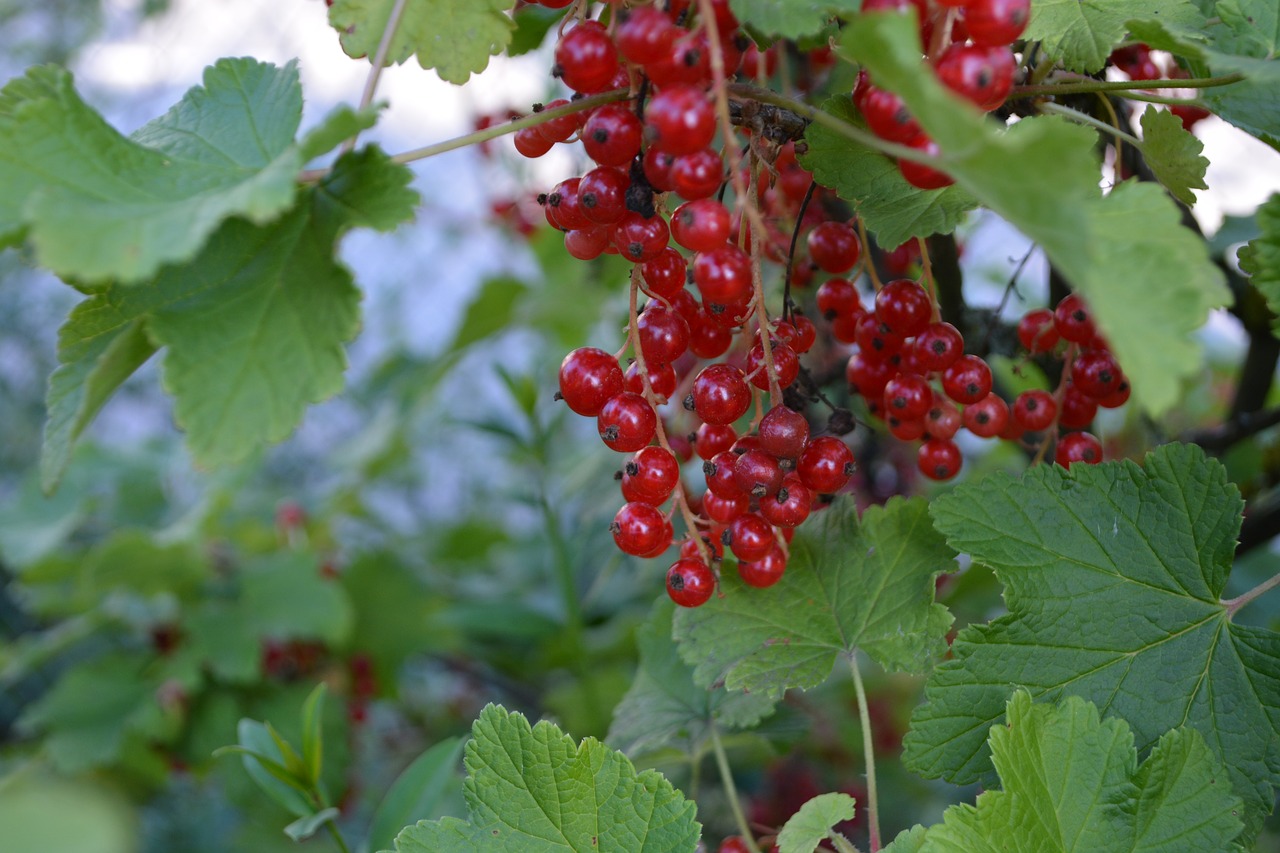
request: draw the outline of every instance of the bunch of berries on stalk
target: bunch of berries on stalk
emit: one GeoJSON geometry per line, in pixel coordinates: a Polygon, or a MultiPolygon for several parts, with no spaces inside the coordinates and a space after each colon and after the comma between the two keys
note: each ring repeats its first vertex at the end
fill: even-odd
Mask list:
{"type": "MultiPolygon", "coordinates": [[[[935,0],[931,6],[930,0],[864,0],[861,10],[915,10],[928,63],[944,86],[988,113],[1003,105],[1012,90],[1018,63],[1011,46],[1025,30],[1030,14],[1030,0],[935,0]]],[[[934,157],[939,151],[898,96],[877,86],[865,72],[861,73],[851,97],[870,130],[884,140],[908,146],[934,157]]],[[[950,176],[922,163],[904,159],[897,161],[903,178],[920,189],[938,189],[952,184],[950,176]]]]}

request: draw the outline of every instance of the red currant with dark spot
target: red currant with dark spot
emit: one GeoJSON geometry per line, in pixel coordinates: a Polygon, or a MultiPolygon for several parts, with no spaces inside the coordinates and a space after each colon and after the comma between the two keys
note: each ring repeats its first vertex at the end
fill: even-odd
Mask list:
{"type": "Polygon", "coordinates": [[[1038,431],[1048,428],[1057,418],[1058,408],[1053,396],[1046,391],[1038,389],[1032,389],[1021,393],[1015,400],[1011,412],[1013,421],[1025,431],[1038,431]]]}
{"type": "Polygon", "coordinates": [[[777,583],[782,577],[785,572],[787,561],[787,556],[776,542],[763,557],[750,561],[740,561],[737,568],[740,578],[749,586],[756,588],[767,588],[777,583]]]}
{"type": "Polygon", "coordinates": [[[845,223],[828,221],[821,223],[810,232],[807,238],[807,244],[810,256],[814,263],[825,272],[836,274],[847,272],[855,266],[861,254],[861,247],[857,233],[851,226],[845,223]]]}
{"type": "Polygon", "coordinates": [[[797,462],[796,473],[804,484],[818,494],[831,494],[837,492],[846,485],[856,469],[853,453],[845,443],[839,439],[831,436],[821,436],[810,440],[797,462]]]}
{"type": "Polygon", "coordinates": [[[978,437],[989,438],[1000,435],[1005,429],[1010,417],[1009,408],[1006,402],[996,394],[992,393],[982,399],[965,407],[962,415],[963,425],[978,437]]]}
{"type": "Polygon", "coordinates": [[[990,368],[981,358],[973,355],[964,355],[943,372],[943,389],[947,396],[955,402],[966,405],[978,402],[991,393],[992,383],[992,376],[990,368]]]}
{"type": "Polygon", "coordinates": [[[656,432],[657,417],[651,405],[639,394],[624,392],[611,398],[605,403],[598,416],[598,431],[605,444],[615,451],[624,452],[638,451],[652,441],[656,432]]]}
{"type": "Polygon", "coordinates": [[[643,556],[652,552],[662,545],[667,523],[665,515],[655,507],[648,504],[634,502],[625,504],[617,513],[610,527],[615,543],[625,553],[635,556],[643,556]]]}
{"type": "Polygon", "coordinates": [[[574,350],[566,355],[561,364],[559,374],[559,394],[571,410],[580,415],[597,416],[608,400],[624,390],[624,379],[622,371],[613,355],[597,348],[585,347],[574,350]]]}
{"type": "Polygon", "coordinates": [[[678,560],[669,568],[666,578],[666,587],[669,597],[679,606],[690,608],[701,606],[707,602],[715,592],[716,583],[714,574],[705,563],[699,559],[683,558],[678,560]]]}
{"type": "Polygon", "coordinates": [[[1055,462],[1063,467],[1070,468],[1073,463],[1097,464],[1102,461],[1103,453],[1100,441],[1093,434],[1086,432],[1072,432],[1060,437],[1055,450],[1055,462]]]}
{"type": "Polygon", "coordinates": [[[760,515],[753,513],[746,513],[734,519],[727,529],[728,547],[739,561],[748,562],[761,559],[776,545],[776,535],[773,527],[760,515]]]}
{"type": "Polygon", "coordinates": [[[930,439],[923,443],[918,452],[917,461],[919,470],[928,478],[939,481],[949,480],[959,472],[962,464],[962,455],[959,448],[953,441],[944,439],[930,439]]]}

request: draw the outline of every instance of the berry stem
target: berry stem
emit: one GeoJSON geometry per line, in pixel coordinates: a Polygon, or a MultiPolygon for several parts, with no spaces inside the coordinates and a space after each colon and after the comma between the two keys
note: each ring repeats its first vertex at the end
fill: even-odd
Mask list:
{"type": "Polygon", "coordinates": [[[740,209],[747,204],[747,197],[741,174],[741,156],[734,141],[732,119],[730,115],[723,50],[711,0],[698,0],[699,16],[707,34],[717,115],[724,138],[723,143],[737,204],[740,209]]]}
{"type": "Polygon", "coordinates": [[[869,828],[869,850],[874,853],[880,850],[881,842],[878,808],[877,782],[874,757],[874,740],[871,727],[868,703],[855,652],[849,656],[850,668],[856,694],[863,738],[863,748],[867,770],[867,808],[869,828]]]}
{"type": "Polygon", "coordinates": [[[813,197],[817,185],[815,179],[811,181],[798,209],[789,245],[784,277],[783,321],[789,321],[792,315],[791,284],[796,250],[804,216],[813,197]]]}
{"type": "Polygon", "coordinates": [[[713,721],[709,726],[714,755],[727,799],[741,835],[751,853],[761,853],[743,811],[731,770],[717,727],[713,721]]]}
{"type": "Polygon", "coordinates": [[[1010,98],[1015,99],[1028,97],[1101,92],[1123,92],[1125,97],[1141,99],[1142,90],[1169,89],[1203,89],[1229,85],[1245,79],[1244,74],[1235,73],[1227,75],[1204,78],[1191,78],[1174,80],[1104,81],[1073,75],[1067,78],[1071,82],[1014,86],[1010,98]]]}
{"type": "Polygon", "coordinates": [[[1235,613],[1254,600],[1272,589],[1280,585],[1280,573],[1277,574],[1243,594],[1235,598],[1221,601],[1226,609],[1228,619],[1234,618],[1235,613]]]}
{"type": "Polygon", "coordinates": [[[940,312],[931,257],[926,240],[920,236],[916,238],[921,253],[922,277],[927,284],[927,290],[931,304],[931,322],[937,322],[940,318],[940,312]]]}
{"type": "Polygon", "coordinates": [[[751,222],[752,234],[750,252],[753,286],[753,299],[756,304],[757,324],[764,363],[768,379],[770,407],[781,405],[782,393],[773,356],[773,347],[770,335],[769,320],[765,302],[762,271],[762,245],[767,236],[763,227],[758,227],[754,217],[751,222]]]}
{"type": "Polygon", "coordinates": [[[1084,124],[1114,136],[1132,145],[1137,149],[1141,149],[1141,142],[1138,138],[1107,123],[1079,111],[1051,102],[1040,103],[1038,108],[1041,112],[1060,115],[1078,123],[1084,124]]]}
{"type": "Polygon", "coordinates": [[[869,236],[861,217],[855,217],[855,222],[859,237],[861,241],[864,253],[868,258],[866,269],[874,290],[877,294],[882,289],[883,285],[880,279],[874,263],[870,259],[870,249],[869,236]]]}
{"type": "MultiPolygon", "coordinates": [[[[408,0],[397,0],[392,8],[373,59],[359,103],[358,110],[365,110],[372,104],[383,68],[385,67],[391,44],[399,27],[408,0]]],[[[354,149],[359,132],[344,142],[343,151],[348,152],[354,149]]]]}

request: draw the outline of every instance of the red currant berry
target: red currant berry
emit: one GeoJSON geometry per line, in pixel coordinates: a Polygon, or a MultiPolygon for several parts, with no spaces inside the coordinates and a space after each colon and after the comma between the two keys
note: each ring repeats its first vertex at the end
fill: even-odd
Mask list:
{"type": "Polygon", "coordinates": [[[1062,399],[1058,420],[1060,426],[1066,429],[1081,429],[1087,427],[1092,421],[1096,415],[1098,404],[1097,400],[1086,395],[1079,390],[1074,383],[1068,385],[1062,399]]]}
{"type": "Polygon", "coordinates": [[[1071,380],[1075,387],[1083,394],[1096,400],[1103,399],[1116,391],[1123,380],[1123,374],[1111,353],[1105,351],[1095,350],[1082,353],[1076,357],[1071,366],[1071,380]]]}
{"type": "Polygon", "coordinates": [[[888,360],[869,357],[866,352],[861,351],[852,355],[846,368],[846,378],[851,392],[860,395],[869,402],[877,401],[882,403],[883,392],[888,383],[898,371],[896,366],[888,360]]]}
{"type": "Polygon", "coordinates": [[[878,320],[896,335],[903,337],[911,337],[923,332],[929,325],[933,309],[932,302],[927,292],[916,282],[906,279],[898,279],[885,284],[876,296],[875,303],[875,314],[878,320]]]}
{"type": "Polygon", "coordinates": [[[1046,308],[1028,311],[1020,320],[1017,329],[1018,338],[1023,347],[1033,354],[1051,351],[1058,343],[1060,336],[1055,324],[1054,312],[1046,308]]]}
{"type": "Polygon", "coordinates": [[[1009,421],[1009,408],[1003,399],[992,392],[981,400],[965,407],[962,416],[964,426],[979,437],[990,438],[1001,434],[1009,421]]]}
{"type": "Polygon", "coordinates": [[[978,356],[964,355],[943,372],[943,389],[947,396],[955,402],[966,405],[978,402],[984,398],[992,391],[992,374],[989,366],[978,356]]]}
{"type": "Polygon", "coordinates": [[[614,540],[620,550],[634,556],[642,556],[651,553],[662,545],[668,519],[656,507],[642,503],[627,503],[619,510],[610,526],[614,540]]]}
{"type": "MultiPolygon", "coordinates": [[[[537,132],[550,142],[554,143],[567,141],[582,125],[584,119],[582,113],[571,113],[548,121],[536,126],[537,132]]],[[[547,103],[535,111],[540,112],[568,105],[570,101],[563,99],[557,99],[547,103]]]]}
{"type": "MultiPolygon", "coordinates": [[[[771,340],[771,352],[775,372],[779,386],[784,389],[792,385],[798,376],[800,366],[798,356],[790,347],[776,340],[771,340]]],[[[769,391],[769,379],[761,343],[757,342],[748,352],[747,370],[751,377],[751,384],[762,390],[769,391]]]]}
{"type": "Polygon", "coordinates": [[[749,487],[744,489],[739,483],[736,474],[736,468],[739,455],[727,449],[703,463],[703,472],[709,491],[723,498],[732,498],[749,492],[749,487]]]}
{"type": "Polygon", "coordinates": [[[588,228],[594,225],[581,212],[578,192],[580,183],[580,178],[571,178],[558,184],[545,198],[544,210],[548,223],[557,228],[565,231],[588,228]]]}
{"type": "Polygon", "coordinates": [[[919,375],[899,373],[887,383],[883,394],[886,413],[901,420],[914,420],[924,417],[932,406],[933,400],[933,391],[926,379],[919,375]]]}
{"type": "Polygon", "coordinates": [[[1072,432],[1060,437],[1055,450],[1055,463],[1069,469],[1073,463],[1097,464],[1102,461],[1103,453],[1100,441],[1093,435],[1087,432],[1072,432]]]}
{"type": "Polygon", "coordinates": [[[681,32],[669,15],[656,6],[647,6],[630,10],[617,29],[614,39],[620,54],[633,64],[644,65],[661,59],[669,53],[681,32]]]}
{"type": "Polygon", "coordinates": [[[739,490],[747,493],[757,499],[776,494],[782,483],[783,471],[776,457],[760,449],[750,449],[738,456],[734,465],[733,474],[739,490]]]}
{"type": "Polygon", "coordinates": [[[751,259],[743,250],[731,244],[727,244],[718,248],[698,253],[695,257],[693,267],[694,282],[702,296],[704,303],[727,305],[743,302],[751,297],[753,286],[751,259]]]}
{"type": "Polygon", "coordinates": [[[816,303],[819,311],[827,320],[833,320],[840,316],[850,316],[858,314],[862,309],[860,297],[854,284],[847,279],[841,278],[831,278],[820,285],[816,293],[816,303]]]}
{"type": "Polygon", "coordinates": [[[641,351],[647,364],[651,367],[674,362],[687,351],[690,334],[688,325],[678,312],[667,308],[658,302],[651,302],[646,306],[637,319],[637,329],[641,351]]]}
{"type": "Polygon", "coordinates": [[[635,452],[649,444],[656,433],[657,417],[651,405],[641,395],[628,392],[623,392],[609,399],[604,405],[598,417],[598,431],[605,444],[615,451],[624,452],[635,452]]]}
{"type": "Polygon", "coordinates": [[[1012,418],[1023,431],[1039,431],[1047,428],[1057,419],[1058,409],[1057,404],[1052,395],[1045,390],[1033,389],[1021,393],[1015,400],[1012,409],[1012,418]]]}
{"type": "Polygon", "coordinates": [[[658,256],[643,263],[639,267],[646,291],[652,295],[670,300],[680,293],[684,292],[687,272],[687,264],[683,256],[675,249],[668,245],[658,256]]]}
{"type": "Polygon", "coordinates": [[[790,345],[796,353],[805,353],[809,351],[816,341],[816,327],[807,317],[794,313],[790,323],[780,322],[776,323],[776,331],[779,338],[790,345]],[[786,329],[789,325],[793,332],[786,329]]]}
{"type": "Polygon", "coordinates": [[[968,0],[964,10],[964,20],[969,37],[975,44],[983,46],[997,46],[1008,45],[1016,41],[1025,29],[1029,20],[1031,0],[968,0]]]}
{"type": "Polygon", "coordinates": [[[855,341],[862,352],[872,359],[887,360],[901,353],[906,345],[904,336],[893,332],[872,313],[868,313],[859,320],[855,329],[855,341]]]}
{"type": "Polygon", "coordinates": [[[626,193],[631,181],[626,172],[611,166],[601,166],[592,170],[582,177],[578,189],[579,205],[583,216],[592,222],[601,225],[612,225],[618,222],[627,211],[626,204],[626,193]]]}
{"type": "Polygon", "coordinates": [[[684,558],[703,560],[704,549],[712,561],[719,561],[723,558],[724,548],[720,533],[708,533],[700,535],[696,539],[692,537],[686,539],[681,543],[680,556],[684,558]]]}
{"type": "Polygon", "coordinates": [[[709,491],[703,494],[702,503],[702,511],[707,518],[720,524],[729,524],[735,519],[749,511],[750,497],[743,492],[730,497],[723,497],[713,492],[709,491]]]}
{"type": "Polygon", "coordinates": [[[676,243],[694,252],[707,251],[723,246],[730,238],[730,214],[721,202],[710,199],[698,199],[681,205],[672,213],[670,225],[672,236],[676,243]]]}
{"type": "Polygon", "coordinates": [[[907,144],[922,135],[921,127],[911,114],[900,97],[895,94],[869,84],[862,93],[859,108],[870,130],[877,136],[888,141],[907,144]]]}
{"type": "Polygon", "coordinates": [[[832,436],[820,436],[810,440],[797,463],[796,472],[803,484],[818,494],[831,494],[837,492],[846,485],[856,469],[853,453],[844,442],[832,436]]]}
{"type": "Polygon", "coordinates": [[[623,257],[635,263],[642,263],[658,257],[669,244],[669,231],[665,220],[659,214],[648,218],[628,210],[614,226],[612,234],[613,243],[623,257]]]}
{"type": "Polygon", "coordinates": [[[925,432],[933,439],[952,439],[962,424],[962,417],[960,411],[952,404],[945,400],[938,400],[924,417],[925,432]]]}
{"type": "Polygon", "coordinates": [[[917,364],[924,370],[931,372],[943,371],[952,365],[963,355],[964,341],[960,331],[948,322],[937,322],[931,324],[916,337],[912,349],[917,364]]]}
{"type": "Polygon", "coordinates": [[[679,606],[691,608],[700,606],[708,601],[715,592],[715,576],[705,563],[697,559],[682,558],[674,563],[669,569],[666,578],[666,586],[669,597],[679,606]]]}
{"type": "MultiPolygon", "coordinates": [[[[673,365],[665,364],[647,363],[648,371],[648,379],[653,392],[659,397],[669,399],[675,391],[678,384],[678,379],[673,365]]],[[[644,383],[639,372],[638,364],[632,363],[624,375],[624,390],[638,394],[644,394],[644,383]]]]}
{"type": "Polygon", "coordinates": [[[705,89],[691,85],[674,85],[667,87],[651,98],[645,109],[644,136],[651,147],[677,155],[692,153],[709,146],[715,136],[716,120],[714,107],[705,89]]]}
{"type": "Polygon", "coordinates": [[[731,425],[720,425],[703,423],[695,433],[694,442],[695,451],[699,457],[705,460],[711,459],[720,453],[730,450],[734,443],[738,438],[737,433],[731,425]]]}
{"type": "Polygon", "coordinates": [[[989,47],[956,43],[950,46],[940,55],[935,66],[936,73],[943,84],[984,111],[990,111],[1000,107],[1011,92],[1017,63],[1012,51],[1003,46],[989,47]]]}
{"type": "Polygon", "coordinates": [[[1091,314],[1082,297],[1073,293],[1064,298],[1059,302],[1054,311],[1055,326],[1061,338],[1076,343],[1087,344],[1095,338],[1097,331],[1091,314]]]}
{"type": "Polygon", "coordinates": [[[624,468],[624,474],[631,478],[633,490],[644,497],[644,502],[657,505],[666,501],[679,481],[680,469],[678,460],[669,450],[656,446],[648,446],[637,452],[624,468]]]}
{"type": "Polygon", "coordinates": [[[734,519],[730,524],[726,533],[728,547],[739,561],[746,562],[762,559],[776,544],[776,534],[773,527],[760,515],[753,513],[746,513],[734,519]]]}
{"type": "Polygon", "coordinates": [[[1103,408],[1113,409],[1122,406],[1128,401],[1130,394],[1130,386],[1127,379],[1122,378],[1121,382],[1116,391],[1106,397],[1098,400],[1098,405],[1103,408]]]}
{"type": "Polygon", "coordinates": [[[555,66],[552,73],[558,76],[571,88],[578,92],[589,93],[602,91],[608,87],[618,66],[618,61],[616,48],[605,27],[598,22],[588,20],[574,27],[561,37],[555,49],[555,66]]]}
{"type": "Polygon", "coordinates": [[[797,459],[803,451],[808,439],[810,430],[808,422],[803,415],[782,404],[770,409],[761,420],[757,431],[762,450],[780,459],[797,459]]]}
{"type": "Polygon", "coordinates": [[[819,268],[828,273],[837,274],[849,271],[856,265],[861,253],[861,247],[857,233],[852,227],[845,223],[828,221],[820,224],[809,233],[807,241],[810,257],[819,268]]]}
{"type": "Polygon", "coordinates": [[[922,444],[918,452],[917,462],[919,470],[927,477],[934,480],[943,481],[953,478],[960,470],[962,463],[962,456],[959,448],[953,441],[944,439],[930,439],[922,444]]]}
{"type": "Polygon", "coordinates": [[[695,379],[691,399],[686,401],[686,408],[691,407],[704,422],[715,424],[730,424],[745,414],[751,404],[752,393],[741,370],[728,364],[713,364],[700,371],[695,379]]]}
{"type": "Polygon", "coordinates": [[[542,156],[549,152],[555,143],[546,139],[538,132],[537,127],[526,127],[516,132],[513,139],[515,147],[518,153],[527,158],[534,159],[542,156]]]}
{"type": "Polygon", "coordinates": [[[763,557],[755,560],[739,562],[737,569],[740,577],[747,585],[756,588],[767,588],[777,583],[783,575],[786,569],[787,557],[779,545],[775,543],[763,557]]]}
{"type": "Polygon", "coordinates": [[[812,502],[812,493],[796,475],[790,475],[784,479],[782,486],[775,494],[767,496],[760,501],[760,514],[773,526],[785,528],[794,528],[802,524],[810,514],[812,502]]]}
{"type": "Polygon", "coordinates": [[[624,387],[623,373],[615,358],[610,354],[597,348],[586,347],[575,350],[566,355],[561,364],[559,374],[559,394],[572,411],[580,415],[597,416],[608,400],[622,392],[624,387]]]}
{"type": "Polygon", "coordinates": [[[693,152],[677,155],[672,162],[669,178],[672,190],[684,198],[691,200],[706,199],[716,194],[724,181],[724,165],[720,154],[709,148],[705,148],[693,152]]]}
{"type": "Polygon", "coordinates": [[[598,164],[621,167],[628,165],[639,152],[641,145],[642,125],[634,113],[625,107],[615,104],[609,104],[598,108],[593,112],[583,128],[582,141],[587,154],[598,164]]]}
{"type": "Polygon", "coordinates": [[[700,309],[691,326],[690,351],[700,359],[715,359],[726,353],[732,344],[733,338],[732,332],[706,312],[700,309]]]}
{"type": "MultiPolygon", "coordinates": [[[[952,185],[955,181],[948,174],[924,163],[903,159],[898,160],[899,171],[907,182],[918,189],[927,190],[941,189],[952,185]]],[[[922,134],[907,144],[932,158],[938,158],[941,153],[939,146],[933,141],[922,134]]]]}
{"type": "Polygon", "coordinates": [[[566,231],[564,238],[565,250],[575,259],[587,261],[595,259],[612,247],[610,229],[605,226],[595,226],[587,228],[566,231]]]}
{"type": "Polygon", "coordinates": [[[880,412],[884,414],[890,432],[894,437],[903,442],[911,442],[921,439],[927,430],[924,418],[920,418],[909,420],[902,420],[891,414],[880,412]]]}
{"type": "Polygon", "coordinates": [[[749,848],[745,840],[740,836],[729,836],[724,839],[719,848],[718,853],[749,853],[749,848]]]}

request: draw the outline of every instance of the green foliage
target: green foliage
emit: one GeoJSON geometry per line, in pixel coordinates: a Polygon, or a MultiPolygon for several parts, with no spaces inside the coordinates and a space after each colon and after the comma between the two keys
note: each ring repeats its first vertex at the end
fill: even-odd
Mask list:
{"type": "MultiPolygon", "coordinates": [[[[1238,254],[1241,269],[1249,274],[1251,284],[1263,294],[1273,313],[1280,317],[1280,249],[1280,194],[1274,194],[1257,210],[1256,217],[1258,233],[1238,254]]],[[[1280,318],[1272,324],[1280,329],[1280,318]]]]}
{"type": "Polygon", "coordinates": [[[870,69],[880,84],[898,93],[941,148],[940,166],[979,200],[1035,241],[1074,287],[1087,298],[1096,319],[1132,383],[1134,399],[1152,416],[1165,412],[1180,399],[1180,381],[1201,369],[1200,347],[1187,338],[1204,323],[1211,309],[1225,304],[1229,298],[1221,273],[1209,258],[1201,239],[1180,224],[1179,209],[1156,187],[1125,183],[1103,198],[1098,191],[1099,171],[1092,153],[1094,133],[1049,117],[1022,121],[1000,132],[973,108],[950,95],[920,63],[918,38],[909,21],[893,15],[867,15],[849,25],[842,40],[847,50],[870,69]]]}
{"type": "Polygon", "coordinates": [[[673,744],[695,756],[703,751],[714,727],[723,731],[752,727],[773,711],[774,702],[764,694],[730,692],[721,687],[710,689],[695,684],[693,669],[681,659],[672,635],[674,604],[665,596],[654,605],[649,617],[637,632],[639,667],[631,688],[615,709],[607,741],[628,755],[641,755],[673,744]]]}
{"type": "Polygon", "coordinates": [[[1001,719],[1011,685],[1026,687],[1038,699],[1077,695],[1130,722],[1140,751],[1150,749],[1166,730],[1185,724],[1199,731],[1229,769],[1231,784],[1244,801],[1247,833],[1251,838],[1273,805],[1280,715],[1280,634],[1234,623],[1220,598],[1231,566],[1242,503],[1224,468],[1193,445],[1166,445],[1148,455],[1142,467],[1132,462],[1062,468],[1043,466],[1028,471],[1020,480],[999,473],[963,486],[933,502],[934,524],[952,546],[994,569],[1005,587],[1010,615],[964,629],[952,644],[953,658],[934,671],[905,741],[905,764],[920,773],[966,783],[985,777],[991,765],[982,732],[1001,719]]]}
{"type": "Polygon", "coordinates": [[[524,716],[491,704],[479,715],[466,748],[467,777],[465,791],[470,822],[449,818],[410,825],[396,839],[396,853],[448,853],[452,851],[566,851],[627,850],[635,853],[693,851],[700,835],[693,804],[684,799],[660,774],[651,770],[638,774],[626,757],[589,737],[579,745],[546,720],[532,727],[524,716]]]}
{"type": "Polygon", "coordinates": [[[455,737],[443,740],[421,754],[401,774],[383,798],[371,822],[366,849],[377,851],[390,848],[402,828],[437,816],[439,806],[447,797],[449,787],[455,783],[465,744],[462,738],[455,737]]]}
{"type": "Polygon", "coordinates": [[[346,362],[343,346],[358,330],[358,293],[347,270],[333,260],[334,245],[345,229],[360,225],[387,226],[410,213],[414,194],[405,188],[410,174],[378,152],[346,154],[316,188],[301,192],[298,206],[265,227],[234,218],[218,229],[191,264],[169,267],[144,284],[110,286],[79,304],[60,332],[59,359],[63,363],[50,380],[47,424],[42,469],[46,488],[54,488],[69,459],[72,444],[120,384],[155,351],[165,347],[164,382],[176,399],[176,419],[187,432],[194,457],[207,465],[244,458],[258,443],[280,440],[296,426],[306,405],[339,391],[346,362]]]}
{"type": "Polygon", "coordinates": [[[1143,135],[1142,154],[1158,180],[1180,201],[1189,206],[1194,205],[1196,200],[1193,189],[1209,189],[1204,179],[1209,162],[1201,153],[1204,147],[1202,142],[1183,128],[1180,120],[1169,111],[1159,110],[1152,106],[1146,109],[1140,119],[1143,135]]]}
{"type": "Polygon", "coordinates": [[[746,22],[754,29],[763,34],[788,39],[795,39],[819,33],[833,15],[846,15],[858,11],[862,0],[776,0],[730,0],[730,7],[739,20],[746,22]]]}
{"type": "Polygon", "coordinates": [[[1048,60],[1058,61],[1069,70],[1091,73],[1101,70],[1113,48],[1127,31],[1127,22],[1135,19],[1165,21],[1193,24],[1200,18],[1198,11],[1184,0],[1038,0],[1032,4],[1030,21],[1023,38],[1038,41],[1048,60]]]}
{"type": "Polygon", "coordinates": [[[868,507],[860,521],[850,501],[836,503],[799,531],[791,547],[788,570],[777,584],[764,591],[747,586],[730,572],[722,574],[721,594],[698,609],[680,611],[674,624],[681,655],[695,668],[694,677],[699,684],[715,684],[776,697],[792,687],[813,688],[826,680],[837,658],[861,649],[887,669],[923,673],[945,649],[944,636],[952,621],[947,609],[933,601],[936,576],[954,570],[953,553],[930,525],[926,501],[894,499],[883,507],[868,507]]]}
{"type": "MultiPolygon", "coordinates": [[[[921,190],[909,185],[894,161],[883,153],[853,141],[816,122],[805,131],[809,150],[800,160],[819,182],[834,189],[841,197],[852,204],[857,214],[883,247],[891,249],[911,238],[952,233],[978,202],[963,187],[953,186],[938,190],[921,190]]],[[[859,128],[866,128],[848,98],[836,98],[823,106],[827,112],[859,128]]]]}
{"type": "MultiPolygon", "coordinates": [[[[458,84],[465,83],[470,75],[485,70],[491,55],[501,52],[510,40],[514,25],[506,13],[511,4],[503,0],[477,0],[461,3],[444,0],[408,0],[389,47],[387,58],[388,64],[400,64],[414,54],[422,67],[435,69],[443,80],[458,84]]],[[[343,49],[352,57],[373,59],[389,23],[395,0],[337,0],[329,9],[329,22],[339,33],[343,49]]]]}
{"type": "Polygon", "coordinates": [[[51,851],[85,851],[89,853],[132,853],[138,849],[138,830],[126,799],[100,782],[62,778],[30,765],[9,776],[0,779],[0,826],[4,827],[6,853],[47,853],[51,851]]]}
{"type": "Polygon", "coordinates": [[[820,795],[806,802],[784,826],[778,836],[778,844],[782,853],[813,853],[823,841],[840,837],[833,829],[836,825],[854,819],[856,802],[854,798],[846,794],[832,793],[820,795]]]}
{"type": "Polygon", "coordinates": [[[1240,830],[1239,799],[1232,792],[1222,763],[1195,729],[1177,728],[1161,736],[1140,766],[1130,725],[1118,718],[1100,719],[1097,707],[1077,697],[1068,697],[1058,704],[1033,704],[1029,693],[1017,690],[1009,700],[1005,724],[991,727],[989,747],[1004,790],[981,793],[975,806],[957,805],[947,809],[943,823],[929,829],[919,853],[994,853],[1005,850],[1029,850],[1173,853],[1180,851],[1230,851],[1240,830]]]}

